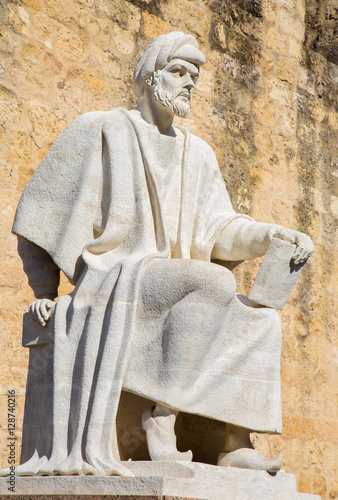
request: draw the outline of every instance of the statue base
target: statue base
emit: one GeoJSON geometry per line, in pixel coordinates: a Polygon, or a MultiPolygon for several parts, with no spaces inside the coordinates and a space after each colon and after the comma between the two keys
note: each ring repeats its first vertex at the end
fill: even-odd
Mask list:
{"type": "Polygon", "coordinates": [[[320,500],[319,496],[297,492],[295,475],[280,471],[274,477],[264,471],[258,471],[234,468],[223,468],[201,463],[173,462],[130,461],[122,463],[136,475],[132,477],[106,476],[46,476],[24,477],[16,476],[14,490],[9,490],[9,478],[0,477],[0,495],[12,495],[21,500],[24,495],[37,495],[60,496],[71,495],[73,500],[79,495],[95,495],[96,498],[115,495],[114,500],[163,500],[170,497],[175,497],[179,499],[208,500],[234,500],[239,498],[243,500],[306,500],[320,500]]]}

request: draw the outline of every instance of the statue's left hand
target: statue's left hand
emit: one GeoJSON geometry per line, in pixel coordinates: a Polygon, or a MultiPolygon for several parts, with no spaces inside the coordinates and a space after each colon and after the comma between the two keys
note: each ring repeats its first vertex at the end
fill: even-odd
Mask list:
{"type": "Polygon", "coordinates": [[[39,299],[35,301],[29,306],[29,310],[35,321],[43,326],[46,326],[48,320],[56,304],[54,301],[46,298],[42,298],[44,299],[39,299]]]}
{"type": "Polygon", "coordinates": [[[276,228],[273,236],[287,241],[296,245],[294,253],[291,260],[294,265],[300,264],[306,261],[313,253],[315,249],[312,241],[310,237],[305,234],[291,229],[283,228],[276,228]]]}

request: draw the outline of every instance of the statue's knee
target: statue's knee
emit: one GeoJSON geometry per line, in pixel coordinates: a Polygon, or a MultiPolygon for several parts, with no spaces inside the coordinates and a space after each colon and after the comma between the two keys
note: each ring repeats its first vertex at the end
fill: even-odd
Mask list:
{"type": "Polygon", "coordinates": [[[234,277],[232,273],[226,269],[220,266],[211,265],[207,279],[204,285],[204,293],[206,298],[210,298],[215,304],[215,302],[222,306],[228,304],[230,300],[234,299],[236,292],[236,282],[234,277]]]}

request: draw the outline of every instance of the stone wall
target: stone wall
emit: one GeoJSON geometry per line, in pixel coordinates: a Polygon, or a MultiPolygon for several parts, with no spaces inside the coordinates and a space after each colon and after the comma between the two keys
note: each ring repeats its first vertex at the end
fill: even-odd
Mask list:
{"type": "MultiPolygon", "coordinates": [[[[2,467],[7,464],[7,390],[15,389],[18,448],[18,459],[28,353],[20,345],[21,317],[33,298],[16,252],[16,239],[10,232],[16,205],[26,183],[60,132],[79,114],[92,110],[106,110],[115,106],[134,107],[132,72],[138,56],[152,39],[162,33],[179,30],[194,34],[207,58],[195,94],[192,114],[182,122],[213,147],[235,208],[261,221],[271,221],[308,232],[314,239],[316,250],[281,316],[283,324],[282,386],[284,431],[282,436],[253,436],[256,446],[269,456],[282,452],[285,471],[296,473],[299,491],[319,493],[323,499],[337,499],[335,452],[338,434],[335,396],[337,384],[334,363],[335,319],[338,314],[337,294],[338,278],[337,251],[338,183],[338,102],[337,13],[336,1],[293,0],[0,0],[0,142],[1,146],[0,167],[1,328],[0,445],[2,467]]],[[[259,265],[259,259],[235,268],[239,292],[248,293],[259,265]]],[[[71,289],[63,278],[61,294],[71,289]]]]}

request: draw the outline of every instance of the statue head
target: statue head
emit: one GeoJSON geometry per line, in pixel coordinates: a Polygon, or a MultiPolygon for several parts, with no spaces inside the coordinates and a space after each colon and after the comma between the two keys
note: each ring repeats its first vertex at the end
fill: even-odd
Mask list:
{"type": "Polygon", "coordinates": [[[173,32],[157,37],[149,46],[142,55],[139,60],[134,73],[135,93],[141,100],[150,89],[153,98],[179,116],[187,116],[190,110],[191,104],[191,96],[193,88],[199,75],[199,67],[205,63],[205,57],[198,49],[198,45],[196,39],[191,35],[187,35],[180,32],[173,32]]]}

